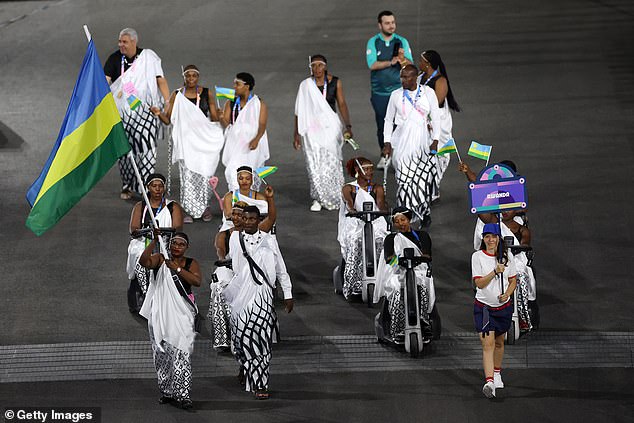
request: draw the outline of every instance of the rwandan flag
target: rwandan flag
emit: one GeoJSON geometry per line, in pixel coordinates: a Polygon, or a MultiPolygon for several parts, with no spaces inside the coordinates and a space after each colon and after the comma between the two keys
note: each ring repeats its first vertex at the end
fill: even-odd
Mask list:
{"type": "Polygon", "coordinates": [[[475,141],[472,141],[468,151],[468,155],[487,161],[488,161],[492,150],[492,146],[484,145],[480,144],[475,141]]]}
{"type": "Polygon", "coordinates": [[[278,167],[274,166],[262,166],[264,167],[257,168],[255,171],[258,176],[263,179],[269,176],[274,173],[278,170],[278,167]]]}
{"type": "Polygon", "coordinates": [[[453,152],[457,152],[457,148],[455,142],[453,138],[451,138],[445,143],[443,147],[440,148],[437,152],[438,156],[451,153],[453,152]]]}
{"type": "Polygon", "coordinates": [[[93,41],[90,41],[70,101],[61,129],[52,151],[40,175],[27,192],[26,198],[32,208],[26,222],[26,226],[39,236],[52,227],[106,174],[118,158],[126,154],[130,148],[121,120],[98,57],[93,41]]]}
{"type": "Polygon", "coordinates": [[[235,90],[232,89],[215,86],[216,99],[217,98],[224,98],[229,100],[232,101],[235,99],[235,90]]]}

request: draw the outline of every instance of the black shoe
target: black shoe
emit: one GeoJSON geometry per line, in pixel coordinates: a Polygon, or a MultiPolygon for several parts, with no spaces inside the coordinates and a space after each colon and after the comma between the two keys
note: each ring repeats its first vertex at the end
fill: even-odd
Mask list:
{"type": "Polygon", "coordinates": [[[166,404],[171,403],[175,400],[173,398],[165,395],[163,395],[158,399],[159,404],[166,404]]]}
{"type": "Polygon", "coordinates": [[[245,369],[241,366],[240,366],[238,375],[238,379],[241,386],[246,386],[246,378],[244,370],[245,369]]]}
{"type": "Polygon", "coordinates": [[[184,400],[177,401],[177,402],[176,406],[184,410],[191,410],[193,407],[193,402],[189,399],[182,399],[184,400]]]}

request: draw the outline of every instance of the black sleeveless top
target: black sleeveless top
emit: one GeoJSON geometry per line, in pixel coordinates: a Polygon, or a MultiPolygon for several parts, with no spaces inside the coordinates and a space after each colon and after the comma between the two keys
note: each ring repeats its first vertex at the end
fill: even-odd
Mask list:
{"type": "MultiPolygon", "coordinates": [[[[328,81],[326,92],[326,100],[332,109],[332,110],[336,112],[336,105],[337,85],[338,77],[333,75],[332,80],[328,81]]],[[[317,86],[320,92],[323,92],[323,85],[321,86],[317,86]]]]}
{"type": "MultiPolygon", "coordinates": [[[[204,87],[203,86],[200,95],[200,100],[199,107],[201,110],[205,115],[205,116],[209,116],[209,99],[208,88],[204,87]]],[[[197,100],[197,97],[191,98],[184,96],[194,104],[196,104],[197,100]]],[[[184,92],[183,90],[183,95],[185,95],[184,92]]]]}
{"type": "MultiPolygon", "coordinates": [[[[435,84],[437,81],[442,75],[437,75],[428,82],[427,85],[435,91],[435,84]]],[[[445,103],[446,99],[441,103],[439,105],[440,108],[443,108],[445,103]]],[[[423,83],[424,83],[426,78],[422,77],[424,78],[420,81],[423,83]]]]}

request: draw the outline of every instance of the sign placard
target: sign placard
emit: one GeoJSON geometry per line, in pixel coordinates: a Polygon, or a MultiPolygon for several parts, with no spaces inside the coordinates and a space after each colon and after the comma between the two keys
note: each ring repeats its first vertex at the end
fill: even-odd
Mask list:
{"type": "Polygon", "coordinates": [[[494,164],[487,167],[481,171],[478,178],[480,180],[468,184],[470,200],[470,212],[474,214],[483,213],[499,213],[503,211],[523,209],[527,209],[527,200],[526,181],[524,177],[518,176],[507,166],[499,164],[494,164]]]}

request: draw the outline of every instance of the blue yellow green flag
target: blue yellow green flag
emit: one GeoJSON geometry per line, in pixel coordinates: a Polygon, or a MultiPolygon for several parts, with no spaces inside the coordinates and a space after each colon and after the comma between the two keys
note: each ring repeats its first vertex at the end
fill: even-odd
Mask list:
{"type": "Polygon", "coordinates": [[[235,99],[235,91],[234,89],[226,88],[215,86],[216,98],[225,98],[232,101],[235,99]]]}
{"type": "Polygon", "coordinates": [[[264,167],[256,168],[255,173],[262,179],[274,173],[278,170],[278,167],[274,166],[262,166],[264,167]]]}
{"type": "Polygon", "coordinates": [[[473,139],[469,148],[468,155],[487,161],[488,161],[492,150],[492,146],[480,144],[473,139]]]}
{"type": "Polygon", "coordinates": [[[437,155],[439,156],[450,153],[455,152],[457,153],[457,147],[453,138],[451,138],[437,151],[437,155]]]}
{"type": "Polygon", "coordinates": [[[111,92],[109,88],[93,42],[90,41],[57,139],[40,175],[27,192],[26,198],[32,208],[26,220],[26,226],[38,236],[55,225],[109,170],[116,161],[131,149],[111,92]]]}

